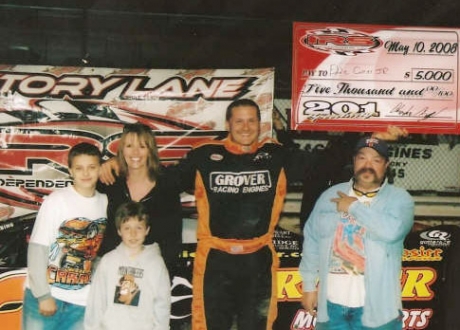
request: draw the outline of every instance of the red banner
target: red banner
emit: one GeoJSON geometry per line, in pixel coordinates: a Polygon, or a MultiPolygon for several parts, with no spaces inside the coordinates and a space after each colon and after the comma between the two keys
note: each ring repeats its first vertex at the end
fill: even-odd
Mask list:
{"type": "Polygon", "coordinates": [[[227,105],[235,99],[250,98],[260,104],[262,124],[261,137],[271,136],[271,125],[273,104],[274,68],[246,69],[175,70],[171,69],[131,69],[10,65],[0,65],[0,221],[0,227],[8,225],[7,221],[36,211],[47,194],[54,189],[65,187],[70,184],[67,168],[67,153],[74,144],[85,141],[99,146],[106,158],[115,154],[123,125],[127,123],[140,122],[150,126],[156,133],[161,161],[165,163],[173,162],[181,158],[195,144],[202,140],[221,136],[225,130],[225,113],[227,105]]]}

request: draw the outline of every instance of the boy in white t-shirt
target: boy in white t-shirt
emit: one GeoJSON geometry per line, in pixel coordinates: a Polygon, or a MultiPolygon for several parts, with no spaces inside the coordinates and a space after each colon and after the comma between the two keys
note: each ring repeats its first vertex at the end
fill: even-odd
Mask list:
{"type": "Polygon", "coordinates": [[[38,212],[28,247],[28,273],[26,284],[23,310],[22,327],[26,330],[50,330],[57,329],[82,330],[86,302],[92,275],[92,265],[101,243],[106,224],[107,196],[96,191],[96,184],[98,180],[101,162],[101,153],[97,147],[88,143],[80,143],[71,148],[68,157],[68,163],[69,171],[73,179],[73,185],[53,192],[46,197],[38,212]]]}

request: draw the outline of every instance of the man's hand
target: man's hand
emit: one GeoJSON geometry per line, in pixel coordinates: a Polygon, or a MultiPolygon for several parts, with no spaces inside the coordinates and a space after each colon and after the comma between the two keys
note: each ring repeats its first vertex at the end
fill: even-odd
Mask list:
{"type": "Polygon", "coordinates": [[[350,205],[354,202],[358,200],[356,197],[349,196],[346,194],[340,191],[338,191],[339,198],[332,198],[331,201],[337,204],[337,211],[342,212],[348,212],[350,205]]]}
{"type": "Polygon", "coordinates": [[[115,177],[112,171],[114,171],[116,176],[120,175],[119,174],[119,166],[117,161],[116,158],[111,158],[102,164],[100,173],[99,178],[99,180],[103,183],[107,185],[112,185],[115,181],[115,177]]]}
{"type": "Polygon", "coordinates": [[[316,291],[313,291],[309,292],[303,292],[302,298],[301,299],[301,303],[306,312],[313,316],[316,316],[317,310],[318,296],[318,292],[316,291]]]}
{"type": "Polygon", "coordinates": [[[54,298],[51,297],[40,301],[39,302],[39,312],[44,316],[51,316],[55,314],[57,310],[57,308],[56,303],[54,298]]]}
{"type": "Polygon", "coordinates": [[[386,132],[376,132],[371,135],[374,137],[382,140],[389,141],[396,141],[401,137],[405,137],[408,135],[408,131],[406,129],[398,127],[398,126],[389,125],[386,132]]]}

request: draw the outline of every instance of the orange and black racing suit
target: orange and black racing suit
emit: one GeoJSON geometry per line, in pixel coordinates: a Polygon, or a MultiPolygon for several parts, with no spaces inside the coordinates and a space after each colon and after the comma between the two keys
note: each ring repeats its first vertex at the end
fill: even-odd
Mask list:
{"type": "Polygon", "coordinates": [[[286,179],[284,167],[286,160],[286,150],[280,145],[269,140],[253,145],[250,152],[243,152],[243,148],[227,139],[220,141],[212,141],[194,148],[176,168],[180,172],[176,179],[181,180],[182,185],[194,186],[198,212],[197,247],[193,275],[192,330],[229,330],[234,322],[239,330],[270,330],[277,314],[276,289],[276,271],[279,263],[272,241],[273,234],[282,208],[286,191],[286,179]]]}

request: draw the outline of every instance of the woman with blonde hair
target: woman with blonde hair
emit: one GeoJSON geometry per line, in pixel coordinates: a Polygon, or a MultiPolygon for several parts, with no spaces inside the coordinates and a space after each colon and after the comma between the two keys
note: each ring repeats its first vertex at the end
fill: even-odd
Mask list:
{"type": "Polygon", "coordinates": [[[114,184],[110,185],[100,184],[100,190],[108,195],[108,223],[100,251],[100,256],[115,248],[121,242],[115,226],[114,217],[116,208],[123,203],[130,201],[141,202],[146,208],[151,220],[150,225],[151,229],[144,244],[151,244],[155,242],[159,244],[162,254],[171,277],[174,275],[181,242],[182,218],[179,192],[173,189],[167,184],[159,158],[155,136],[151,128],[144,124],[136,123],[125,125],[120,139],[116,157],[119,165],[119,174],[114,184]]]}

